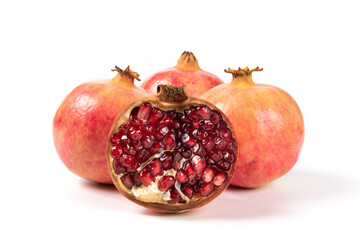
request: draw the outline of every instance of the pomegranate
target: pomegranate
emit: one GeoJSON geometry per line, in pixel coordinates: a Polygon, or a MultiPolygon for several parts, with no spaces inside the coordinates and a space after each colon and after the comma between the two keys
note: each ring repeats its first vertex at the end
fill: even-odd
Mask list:
{"type": "Polygon", "coordinates": [[[208,72],[204,71],[200,69],[199,64],[194,54],[190,52],[184,51],[180,57],[176,66],[172,68],[169,68],[154,74],[149,77],[142,82],[141,87],[150,93],[154,95],[157,91],[157,86],[160,84],[168,84],[176,86],[185,86],[185,91],[189,96],[200,97],[204,93],[210,89],[218,85],[224,83],[216,76],[208,72]]]}
{"type": "Polygon", "coordinates": [[[235,186],[250,188],[258,187],[266,184],[280,177],[289,171],[296,163],[301,150],[304,138],[304,122],[301,111],[294,99],[286,92],[276,87],[262,84],[255,84],[252,79],[252,72],[264,70],[258,67],[250,70],[248,67],[236,70],[230,69],[224,71],[233,75],[233,81],[229,84],[222,84],[206,92],[201,98],[206,100],[214,104],[223,111],[233,124],[239,145],[238,152],[238,161],[234,175],[231,184],[235,186]]]}
{"type": "Polygon", "coordinates": [[[79,176],[88,180],[95,181],[101,183],[111,184],[112,182],[107,166],[106,153],[107,137],[114,119],[124,107],[137,100],[148,95],[143,89],[134,86],[134,79],[140,80],[137,73],[131,71],[128,66],[124,71],[116,66],[113,70],[119,72],[112,80],[102,80],[84,83],[75,88],[64,100],[61,104],[55,115],[53,122],[53,135],[55,146],[60,158],[68,169],[79,176]]]}
{"type": "Polygon", "coordinates": [[[127,107],[115,120],[110,132],[108,144],[108,164],[112,179],[118,190],[129,199],[138,204],[161,212],[182,212],[205,205],[223,192],[230,183],[236,161],[237,145],[232,127],[226,116],[213,105],[203,100],[185,95],[183,88],[169,85],[159,85],[158,94],[142,99],[127,107]]]}

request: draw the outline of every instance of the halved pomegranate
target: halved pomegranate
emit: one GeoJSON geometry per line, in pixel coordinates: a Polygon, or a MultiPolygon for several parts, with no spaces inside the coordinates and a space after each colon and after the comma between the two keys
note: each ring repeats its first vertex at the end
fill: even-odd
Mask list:
{"type": "Polygon", "coordinates": [[[220,110],[210,103],[200,99],[186,96],[182,87],[177,87],[169,85],[159,85],[158,94],[142,99],[127,107],[115,120],[110,132],[107,151],[108,163],[112,179],[118,190],[129,199],[138,204],[161,212],[182,212],[202,206],[210,202],[226,189],[230,182],[233,174],[237,151],[237,145],[232,127],[228,119],[220,110]]]}

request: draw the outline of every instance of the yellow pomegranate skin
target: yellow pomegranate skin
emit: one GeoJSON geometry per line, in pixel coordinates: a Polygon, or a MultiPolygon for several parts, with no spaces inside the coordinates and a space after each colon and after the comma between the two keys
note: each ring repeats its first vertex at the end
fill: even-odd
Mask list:
{"type": "Polygon", "coordinates": [[[238,143],[238,160],[233,179],[232,178],[231,185],[247,188],[252,188],[259,187],[271,182],[287,173],[296,163],[303,145],[304,137],[304,120],[302,114],[298,105],[292,97],[282,89],[274,86],[262,84],[255,84],[252,79],[252,71],[262,71],[259,67],[251,70],[247,68],[235,70],[230,69],[225,71],[233,74],[233,79],[231,83],[227,84],[223,84],[213,88],[200,97],[208,101],[220,108],[230,120],[235,130],[238,143]]]}
{"type": "Polygon", "coordinates": [[[128,68],[124,71],[116,67],[117,74],[113,79],[96,81],[84,83],[75,88],[63,101],[57,111],[53,120],[53,136],[55,147],[60,158],[68,169],[75,174],[85,179],[106,184],[113,184],[107,165],[106,150],[108,135],[113,122],[116,117],[126,106],[135,101],[148,95],[144,90],[134,85],[134,78],[138,77],[137,73],[133,72],[128,68]]]}

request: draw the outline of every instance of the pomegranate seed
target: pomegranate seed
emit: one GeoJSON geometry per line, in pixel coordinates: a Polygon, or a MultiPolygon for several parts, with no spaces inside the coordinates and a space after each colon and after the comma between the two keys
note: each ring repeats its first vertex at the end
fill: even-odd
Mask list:
{"type": "Polygon", "coordinates": [[[190,199],[192,198],[194,193],[193,192],[193,188],[192,190],[191,186],[187,185],[182,185],[181,188],[182,193],[190,199]]]}
{"type": "Polygon", "coordinates": [[[179,129],[181,126],[179,122],[175,122],[173,126],[175,130],[176,129],[179,129]]]}
{"type": "Polygon", "coordinates": [[[195,172],[198,176],[201,175],[202,172],[206,166],[206,162],[204,158],[200,156],[196,155],[192,157],[190,161],[191,161],[191,164],[195,171],[195,172]]]}
{"type": "Polygon", "coordinates": [[[120,174],[125,172],[127,170],[121,165],[120,160],[114,160],[113,163],[113,168],[116,174],[120,174]]]}
{"type": "Polygon", "coordinates": [[[140,140],[142,136],[142,134],[139,128],[135,127],[131,127],[129,130],[129,136],[131,140],[140,140]]]}
{"type": "Polygon", "coordinates": [[[180,183],[187,183],[188,181],[188,177],[184,171],[182,170],[181,170],[177,172],[176,175],[176,180],[180,183]]]}
{"type": "Polygon", "coordinates": [[[121,142],[124,144],[130,144],[131,142],[131,141],[128,137],[127,135],[122,135],[121,138],[121,142]]]}
{"type": "Polygon", "coordinates": [[[143,121],[144,123],[148,118],[149,117],[151,110],[152,112],[152,108],[151,104],[147,103],[143,103],[139,106],[138,115],[137,113],[137,118],[143,121]]]}
{"type": "Polygon", "coordinates": [[[196,108],[194,107],[192,107],[190,108],[186,110],[185,109],[185,114],[188,118],[189,119],[192,121],[195,121],[199,119],[196,113],[196,108]]]}
{"type": "Polygon", "coordinates": [[[189,180],[190,184],[194,184],[196,179],[195,180],[196,174],[196,173],[194,169],[192,167],[189,162],[185,162],[184,165],[184,171],[187,176],[188,176],[188,182],[189,180]]]}
{"type": "Polygon", "coordinates": [[[150,172],[147,168],[145,168],[139,173],[139,177],[138,177],[142,184],[146,187],[150,185],[155,179],[155,178],[150,172]]]}
{"type": "Polygon", "coordinates": [[[234,152],[236,148],[236,144],[234,139],[232,139],[232,140],[229,144],[228,142],[227,149],[233,152],[233,150],[234,152]]]}
{"type": "Polygon", "coordinates": [[[222,139],[220,137],[216,137],[214,141],[215,145],[216,148],[222,150],[224,150],[226,147],[226,142],[222,139]]]}
{"type": "Polygon", "coordinates": [[[202,180],[205,182],[211,182],[213,180],[215,173],[215,171],[209,166],[207,166],[204,170],[202,177],[202,180]]]}
{"type": "Polygon", "coordinates": [[[204,156],[206,155],[206,151],[204,150],[201,144],[197,143],[196,143],[192,149],[194,154],[201,155],[199,156],[204,156]]]}
{"type": "Polygon", "coordinates": [[[210,131],[214,129],[214,124],[209,120],[201,120],[199,123],[201,128],[206,131],[210,131]]]}
{"type": "Polygon", "coordinates": [[[214,165],[215,163],[215,161],[210,158],[206,156],[205,159],[207,164],[210,165],[214,165]]]}
{"type": "Polygon", "coordinates": [[[175,178],[172,176],[165,176],[161,178],[158,183],[158,189],[161,191],[166,191],[170,188],[174,186],[175,182],[175,178]]]}
{"type": "Polygon", "coordinates": [[[212,112],[210,108],[204,105],[205,106],[198,106],[196,110],[197,110],[196,113],[199,119],[204,120],[209,120],[211,116],[211,114],[212,112]]]}
{"type": "Polygon", "coordinates": [[[142,163],[148,160],[150,156],[150,154],[148,150],[144,149],[140,150],[139,152],[137,152],[136,156],[139,162],[142,163]]]}
{"type": "Polygon", "coordinates": [[[170,191],[170,196],[171,200],[167,202],[172,203],[176,203],[180,201],[181,199],[181,197],[178,192],[175,188],[172,188],[170,191]]]}
{"type": "Polygon", "coordinates": [[[139,174],[137,172],[135,175],[134,173],[133,180],[134,178],[134,183],[136,187],[140,187],[142,184],[142,183],[139,178],[139,174]]]}
{"type": "Polygon", "coordinates": [[[175,170],[179,170],[181,168],[181,164],[182,156],[179,152],[175,151],[173,153],[173,157],[172,168],[175,170]]]}
{"type": "Polygon", "coordinates": [[[192,131],[192,134],[196,139],[201,140],[207,137],[208,135],[209,134],[205,131],[198,129],[196,129],[192,131]]]}
{"type": "Polygon", "coordinates": [[[191,123],[193,128],[198,129],[200,126],[198,121],[194,121],[191,123]]]}
{"type": "Polygon", "coordinates": [[[220,186],[225,183],[225,180],[226,182],[228,176],[227,175],[225,172],[220,172],[216,174],[213,180],[214,185],[216,186],[220,186]]]}
{"type": "Polygon", "coordinates": [[[164,126],[159,128],[158,128],[155,135],[155,138],[158,140],[162,139],[165,135],[169,133],[170,129],[169,130],[168,126],[164,126]]]}
{"type": "Polygon", "coordinates": [[[136,171],[136,170],[139,166],[139,164],[135,157],[131,155],[125,154],[123,154],[120,158],[119,160],[121,164],[121,165],[127,169],[127,171],[131,172],[136,171]]]}
{"type": "Polygon", "coordinates": [[[138,151],[142,149],[143,149],[143,147],[140,141],[133,141],[133,143],[132,144],[135,150],[138,151]]]}
{"type": "Polygon", "coordinates": [[[121,135],[125,135],[127,134],[129,129],[130,129],[130,125],[128,124],[123,124],[125,125],[120,125],[118,129],[118,133],[121,135]]]}
{"type": "Polygon", "coordinates": [[[158,124],[160,125],[158,126],[165,126],[170,124],[171,122],[172,124],[172,118],[171,114],[167,113],[166,112],[163,118],[162,118],[158,124]]]}
{"type": "Polygon", "coordinates": [[[193,147],[196,143],[195,139],[191,138],[189,134],[186,133],[182,135],[181,138],[181,143],[182,141],[183,146],[191,148],[192,147],[193,147]]]}
{"type": "Polygon", "coordinates": [[[223,156],[224,160],[225,160],[230,163],[234,163],[235,159],[235,156],[232,152],[226,151],[224,153],[223,151],[223,156]]]}
{"type": "Polygon", "coordinates": [[[218,162],[217,161],[216,166],[220,169],[226,171],[228,171],[229,170],[231,165],[230,164],[229,162],[222,160],[218,162]]]}
{"type": "Polygon", "coordinates": [[[119,134],[117,133],[116,133],[112,135],[110,139],[110,142],[112,146],[115,146],[119,144],[121,140],[121,138],[119,134]]]}
{"type": "Polygon", "coordinates": [[[210,133],[209,131],[209,137],[213,139],[214,139],[219,136],[219,131],[217,129],[213,129],[210,133]]]}
{"type": "Polygon", "coordinates": [[[173,134],[169,134],[167,135],[163,138],[164,148],[166,150],[170,150],[174,148],[175,148],[176,144],[175,135],[173,134]]]}
{"type": "Polygon", "coordinates": [[[116,159],[120,158],[120,157],[123,152],[122,148],[119,144],[118,147],[115,148],[111,150],[110,154],[112,157],[112,158],[116,159]]]}
{"type": "Polygon", "coordinates": [[[174,159],[172,159],[173,157],[171,152],[166,152],[161,155],[160,160],[162,163],[164,170],[168,170],[171,169],[172,165],[172,161],[174,159]]]}
{"type": "Polygon", "coordinates": [[[206,151],[208,151],[208,152],[212,150],[214,146],[214,142],[210,137],[206,137],[206,138],[202,140],[202,144],[206,151]]]}
{"type": "Polygon", "coordinates": [[[136,149],[135,151],[134,147],[129,144],[124,144],[123,147],[124,152],[129,153],[127,154],[135,155],[136,153],[136,149]]]}
{"type": "Polygon", "coordinates": [[[156,107],[155,106],[152,110],[150,117],[148,121],[153,124],[154,124],[160,119],[164,116],[164,112],[158,108],[156,107]]]}
{"type": "Polygon", "coordinates": [[[227,128],[227,125],[225,121],[221,120],[220,120],[218,124],[216,126],[217,129],[220,129],[227,128]]]}
{"type": "Polygon", "coordinates": [[[220,161],[223,157],[222,153],[220,151],[214,150],[216,151],[211,151],[209,156],[210,156],[211,159],[216,162],[220,161]]]}
{"type": "Polygon", "coordinates": [[[215,125],[219,123],[220,121],[221,120],[222,120],[221,114],[216,110],[213,110],[212,113],[212,115],[210,119],[213,124],[215,125]]]}
{"type": "Polygon", "coordinates": [[[191,149],[187,148],[183,148],[181,153],[182,155],[185,159],[189,159],[192,155],[192,153],[191,149]]]}
{"type": "Polygon", "coordinates": [[[154,136],[150,135],[146,136],[141,140],[141,142],[144,148],[149,149],[153,144],[155,140],[154,136]]]}
{"type": "Polygon", "coordinates": [[[163,151],[163,149],[164,147],[162,142],[154,142],[153,147],[152,145],[152,149],[151,147],[150,150],[152,154],[158,153],[162,151],[163,151]]]}
{"type": "Polygon", "coordinates": [[[209,195],[212,191],[214,187],[214,183],[210,182],[209,183],[205,183],[202,187],[200,187],[199,191],[200,195],[204,197],[209,195]]]}
{"type": "Polygon", "coordinates": [[[144,123],[141,127],[141,132],[142,130],[143,135],[150,135],[154,134],[156,129],[154,125],[148,123],[144,123]]]}
{"type": "Polygon", "coordinates": [[[191,120],[185,115],[184,114],[181,118],[181,122],[187,123],[191,123],[191,120]]]}
{"type": "Polygon", "coordinates": [[[220,137],[226,141],[227,142],[231,142],[232,138],[232,134],[230,130],[227,128],[223,128],[225,129],[221,129],[219,133],[220,137]]]}
{"type": "Polygon", "coordinates": [[[191,133],[193,130],[190,124],[191,123],[186,123],[182,124],[181,128],[183,133],[191,133]]]}
{"type": "Polygon", "coordinates": [[[127,174],[123,175],[120,179],[122,183],[126,188],[131,189],[132,189],[133,185],[134,187],[134,182],[133,177],[127,174]]]}
{"type": "Polygon", "coordinates": [[[163,169],[162,165],[159,160],[158,158],[155,158],[147,167],[152,175],[156,177],[156,176],[164,174],[163,173],[163,169]]]}
{"type": "Polygon", "coordinates": [[[129,117],[129,121],[130,125],[136,126],[140,126],[142,122],[142,121],[137,118],[137,114],[138,114],[139,107],[136,107],[133,109],[132,110],[129,117]]]}

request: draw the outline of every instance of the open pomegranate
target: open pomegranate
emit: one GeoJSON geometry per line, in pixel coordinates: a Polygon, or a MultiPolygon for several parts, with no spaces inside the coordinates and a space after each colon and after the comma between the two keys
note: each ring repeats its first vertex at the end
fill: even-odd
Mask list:
{"type": "Polygon", "coordinates": [[[53,122],[53,135],[55,146],[60,158],[68,169],[79,176],[83,178],[101,183],[113,184],[107,167],[106,152],[107,138],[112,124],[117,115],[128,105],[133,102],[148,95],[144,90],[134,85],[134,79],[138,79],[138,74],[131,71],[128,66],[124,71],[116,66],[114,71],[119,72],[112,80],[101,80],[89,82],[82,84],[77,87],[64,99],[56,113],[53,122]]]}
{"type": "Polygon", "coordinates": [[[268,183],[280,177],[289,171],[296,163],[301,150],[304,139],[304,121],[299,107],[293,98],[286,92],[276,87],[262,84],[255,84],[252,79],[252,72],[263,70],[257,67],[251,70],[247,68],[237,70],[229,69],[224,71],[233,74],[233,81],[229,84],[222,84],[210,90],[201,97],[202,98],[214,104],[224,112],[234,126],[237,139],[241,144],[238,149],[238,161],[231,185],[249,188],[259,187],[268,183]]]}
{"type": "Polygon", "coordinates": [[[204,205],[212,200],[225,190],[230,183],[236,161],[237,145],[232,127],[227,117],[212,104],[200,99],[186,96],[182,87],[177,87],[169,85],[158,85],[158,94],[142,99],[127,107],[115,120],[110,132],[107,151],[108,163],[112,179],[119,191],[129,199],[138,204],[161,212],[180,212],[196,208],[204,205]]]}
{"type": "Polygon", "coordinates": [[[147,91],[152,94],[156,94],[157,90],[157,86],[160,84],[168,84],[176,86],[185,86],[185,91],[189,96],[200,97],[204,93],[210,89],[218,85],[223,83],[221,79],[214,75],[201,69],[197,60],[193,53],[184,51],[180,57],[176,66],[172,68],[169,68],[154,74],[147,78],[142,82],[141,87],[147,91]]]}

